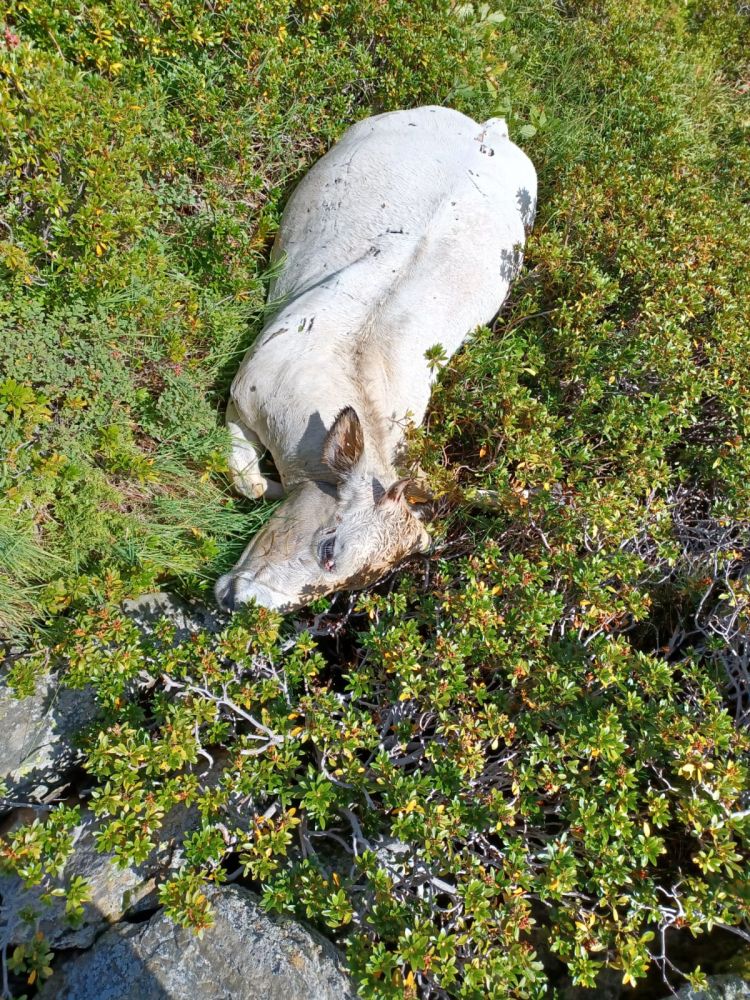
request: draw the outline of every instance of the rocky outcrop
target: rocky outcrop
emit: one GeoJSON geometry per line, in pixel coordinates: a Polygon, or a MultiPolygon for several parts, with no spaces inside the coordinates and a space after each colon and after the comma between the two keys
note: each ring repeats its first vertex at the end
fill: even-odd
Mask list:
{"type": "MultiPolygon", "coordinates": [[[[60,883],[69,884],[76,876],[85,879],[92,897],[83,904],[83,917],[74,928],[66,918],[64,897],[48,895],[48,886],[27,887],[17,875],[0,875],[0,941],[13,945],[28,942],[39,929],[53,949],[87,949],[106,927],[126,916],[131,917],[156,908],[158,904],[157,886],[184,863],[183,840],[189,833],[200,825],[200,815],[197,807],[178,804],[166,814],[156,835],[156,846],[147,859],[140,865],[119,866],[115,862],[113,853],[99,853],[94,834],[102,825],[89,810],[84,811],[76,835],[75,846],[61,873],[60,883]],[[24,920],[21,914],[33,910],[35,921],[24,920]]],[[[221,776],[225,758],[218,755],[212,765],[197,773],[201,788],[215,787],[221,776]]],[[[19,813],[20,821],[28,821],[29,817],[19,813]]]]}
{"type": "Polygon", "coordinates": [[[260,907],[257,897],[239,886],[225,886],[207,891],[214,910],[214,924],[201,935],[177,926],[161,911],[144,923],[116,925],[100,937],[89,951],[66,962],[41,989],[40,1000],[132,1000],[183,1000],[188,997],[203,1000],[356,1000],[356,994],[343,969],[342,959],[336,949],[320,935],[291,920],[269,916],[260,907]]]}
{"type": "Polygon", "coordinates": [[[688,985],[679,990],[676,995],[677,1000],[748,1000],[750,996],[750,983],[734,975],[708,976],[708,989],[695,991],[688,985]]]}
{"type": "Polygon", "coordinates": [[[46,887],[27,887],[17,875],[0,876],[0,890],[1,938],[13,945],[30,941],[38,929],[42,932],[53,949],[68,948],[89,948],[103,928],[129,914],[155,908],[157,904],[156,886],[158,877],[163,877],[172,867],[177,843],[182,837],[186,820],[186,809],[173,810],[176,815],[168,818],[161,832],[159,845],[153,856],[146,862],[137,866],[118,867],[114,862],[112,855],[97,852],[93,833],[94,823],[91,814],[85,814],[74,851],[65,866],[61,881],[66,884],[76,877],[85,878],[92,898],[84,904],[83,919],[73,928],[65,916],[65,899],[57,896],[45,899],[46,887]],[[22,913],[34,913],[35,921],[23,920],[22,913]]]}
{"type": "Polygon", "coordinates": [[[7,684],[0,682],[0,778],[7,786],[8,796],[0,800],[0,810],[12,808],[16,801],[42,802],[49,799],[65,787],[67,775],[80,757],[73,741],[79,730],[93,719],[96,707],[94,695],[89,689],[77,690],[64,687],[55,673],[38,678],[35,694],[18,700],[7,684]]]}
{"type": "MultiPolygon", "coordinates": [[[[9,794],[0,800],[0,810],[13,808],[15,803],[24,801],[41,802],[48,800],[65,787],[67,775],[80,757],[74,745],[74,738],[78,731],[94,717],[96,702],[92,691],[66,688],[55,673],[50,673],[38,679],[35,694],[18,700],[8,685],[0,681],[0,780],[5,782],[9,794]]],[[[123,603],[123,611],[145,631],[150,632],[158,621],[166,616],[176,627],[176,641],[181,642],[199,630],[217,631],[222,625],[216,613],[206,608],[190,606],[169,594],[157,591],[123,603]]]]}
{"type": "Polygon", "coordinates": [[[167,618],[176,629],[176,642],[182,642],[189,638],[192,633],[203,631],[217,632],[223,625],[218,611],[195,605],[189,605],[177,598],[165,592],[154,592],[123,602],[122,607],[124,613],[135,621],[144,632],[151,632],[160,619],[167,618]]]}

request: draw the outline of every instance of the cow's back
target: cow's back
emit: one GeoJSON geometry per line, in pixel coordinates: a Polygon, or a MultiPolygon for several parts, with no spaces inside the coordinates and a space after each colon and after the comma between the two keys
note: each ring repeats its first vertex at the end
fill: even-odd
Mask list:
{"type": "MultiPolygon", "coordinates": [[[[508,205],[496,197],[485,207],[488,215],[514,215],[516,190],[521,209],[531,217],[536,194],[536,176],[530,161],[508,138],[504,121],[497,119],[482,126],[456,110],[434,106],[387,113],[363,120],[351,127],[301,181],[287,204],[274,250],[274,258],[284,255],[282,269],[271,289],[272,297],[283,302],[383,250],[409,257],[417,241],[428,231],[441,207],[467,183],[493,188],[500,178],[508,205]]],[[[475,235],[465,226],[462,236],[470,244],[475,235]]]]}
{"type": "Polygon", "coordinates": [[[399,444],[407,414],[418,423],[423,419],[434,374],[424,355],[427,348],[439,343],[450,356],[475,327],[490,320],[502,303],[519,262],[525,224],[530,225],[536,194],[536,175],[529,159],[508,138],[504,122],[496,119],[482,126],[456,111],[435,107],[388,113],[357,123],[308,173],[293,194],[284,213],[274,253],[285,255],[270,295],[278,307],[242,363],[231,392],[242,417],[272,453],[286,488],[307,478],[336,481],[321,461],[323,437],[339,411],[349,405],[360,415],[370,447],[380,449],[383,464],[388,464],[399,444]]]}

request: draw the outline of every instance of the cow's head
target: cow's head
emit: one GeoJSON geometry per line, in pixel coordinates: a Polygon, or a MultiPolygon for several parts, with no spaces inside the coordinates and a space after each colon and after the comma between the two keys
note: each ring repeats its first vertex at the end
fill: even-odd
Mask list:
{"type": "Polygon", "coordinates": [[[314,553],[319,566],[332,579],[377,579],[411,554],[428,550],[431,540],[420,517],[424,504],[429,498],[413,479],[395,479],[374,470],[368,460],[361,423],[353,408],[347,407],[339,413],[324,442],[323,461],[335,474],[338,480],[338,492],[335,513],[316,533],[313,542],[314,553]]]}
{"type": "Polygon", "coordinates": [[[404,479],[384,484],[368,470],[361,425],[353,408],[342,410],[325,439],[322,459],[336,474],[338,485],[309,481],[297,488],[276,510],[247,547],[236,566],[217,581],[215,592],[218,603],[230,611],[253,599],[260,605],[283,612],[294,610],[323,595],[340,590],[356,590],[371,584],[412,553],[426,550],[431,540],[416,512],[416,505],[425,503],[427,497],[412,480],[404,479]]]}
{"type": "Polygon", "coordinates": [[[253,599],[262,606],[284,612],[294,610],[335,589],[313,555],[311,539],[335,515],[336,489],[331,485],[307,481],[291,494],[273,513],[267,522],[248,544],[236,566],[216,582],[215,595],[219,605],[231,611],[253,599]]]}

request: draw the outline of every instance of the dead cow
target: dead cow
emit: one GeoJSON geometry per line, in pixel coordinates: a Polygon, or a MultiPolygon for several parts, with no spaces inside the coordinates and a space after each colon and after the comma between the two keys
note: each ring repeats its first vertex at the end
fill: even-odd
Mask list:
{"type": "Polygon", "coordinates": [[[414,506],[426,499],[417,485],[397,473],[405,426],[423,421],[435,370],[424,353],[436,345],[450,358],[472,331],[495,316],[519,267],[525,234],[533,222],[537,175],[528,157],[510,141],[504,120],[493,119],[481,125],[451,108],[426,107],[379,115],[359,122],[312,168],[293,193],[284,213],[273,254],[280,267],[269,294],[279,307],[248,352],[232,384],[226,420],[234,442],[230,462],[235,487],[247,497],[287,498],[247,547],[237,565],[216,584],[217,601],[229,610],[252,599],[267,607],[287,612],[332,591],[365,587],[410,554],[428,549],[429,537],[414,506]],[[281,482],[266,478],[258,462],[269,450],[281,482]]]}

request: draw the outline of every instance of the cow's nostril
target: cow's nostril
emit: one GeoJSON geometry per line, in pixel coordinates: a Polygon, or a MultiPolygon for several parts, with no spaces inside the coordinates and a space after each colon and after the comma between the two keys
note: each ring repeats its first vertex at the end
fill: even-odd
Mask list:
{"type": "Polygon", "coordinates": [[[236,611],[236,580],[229,573],[219,579],[215,586],[215,597],[218,604],[222,609],[232,612],[236,611]]]}

